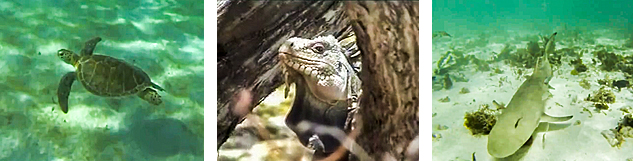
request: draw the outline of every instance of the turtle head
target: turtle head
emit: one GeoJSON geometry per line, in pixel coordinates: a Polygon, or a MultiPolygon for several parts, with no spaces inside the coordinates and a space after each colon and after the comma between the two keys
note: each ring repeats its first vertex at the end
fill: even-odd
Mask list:
{"type": "Polygon", "coordinates": [[[72,65],[76,64],[77,60],[78,62],[79,57],[78,55],[71,51],[66,49],[61,49],[57,51],[57,56],[65,62],[72,65]]]}

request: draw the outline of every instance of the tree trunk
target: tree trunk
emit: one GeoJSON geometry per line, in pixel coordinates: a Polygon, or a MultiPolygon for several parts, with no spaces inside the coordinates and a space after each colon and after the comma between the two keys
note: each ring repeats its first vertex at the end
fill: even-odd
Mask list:
{"type": "Polygon", "coordinates": [[[362,69],[361,76],[363,93],[360,99],[359,124],[360,132],[356,140],[367,153],[376,160],[404,160],[415,159],[416,155],[410,156],[405,154],[410,145],[417,151],[418,145],[417,140],[419,125],[418,109],[419,105],[418,84],[419,69],[418,64],[419,59],[418,50],[418,2],[389,1],[385,2],[374,2],[358,1],[356,2],[347,2],[346,7],[351,24],[357,37],[357,44],[362,54],[362,69]]]}
{"type": "Polygon", "coordinates": [[[237,124],[243,120],[243,115],[250,111],[282,83],[281,71],[278,65],[277,52],[278,46],[290,37],[300,37],[309,38],[319,35],[330,35],[339,36],[347,32],[351,31],[345,16],[342,2],[326,1],[315,2],[305,1],[224,1],[218,3],[218,97],[217,111],[218,115],[217,121],[218,125],[218,148],[226,141],[237,124]]]}

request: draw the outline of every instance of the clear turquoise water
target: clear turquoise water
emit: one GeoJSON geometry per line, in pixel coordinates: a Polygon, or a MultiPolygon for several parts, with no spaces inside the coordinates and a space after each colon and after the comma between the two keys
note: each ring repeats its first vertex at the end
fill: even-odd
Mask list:
{"type": "Polygon", "coordinates": [[[580,27],[590,29],[602,29],[607,28],[617,30],[625,30],[630,32],[633,28],[631,20],[633,17],[633,3],[626,0],[607,0],[601,1],[581,0],[577,1],[567,0],[555,1],[557,0],[519,0],[515,1],[505,0],[491,0],[473,1],[461,0],[457,1],[441,0],[433,0],[433,11],[432,9],[433,22],[432,26],[433,30],[444,30],[455,33],[464,33],[472,31],[478,31],[494,29],[519,30],[535,30],[539,32],[551,31],[553,27],[564,24],[566,24],[570,27],[580,27]]]}
{"type": "Polygon", "coordinates": [[[203,2],[194,0],[134,1],[118,0],[81,1],[69,0],[13,0],[0,2],[0,68],[0,132],[0,160],[202,160],[203,114],[203,2]],[[75,71],[72,66],[64,63],[54,55],[62,47],[79,53],[84,42],[95,36],[104,38],[96,47],[95,53],[122,59],[144,70],[154,82],[167,90],[159,93],[163,97],[164,105],[154,106],[135,96],[116,98],[105,98],[89,94],[79,82],[74,82],[69,100],[69,114],[62,113],[57,104],[56,89],[61,78],[65,73],[75,71]]]}

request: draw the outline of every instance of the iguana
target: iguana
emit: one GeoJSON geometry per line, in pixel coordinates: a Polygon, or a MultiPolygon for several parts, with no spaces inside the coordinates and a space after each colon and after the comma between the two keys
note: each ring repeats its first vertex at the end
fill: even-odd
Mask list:
{"type": "Polygon", "coordinates": [[[299,140],[304,146],[311,147],[315,149],[314,159],[320,159],[330,156],[342,143],[331,135],[326,135],[316,131],[313,127],[305,130],[296,126],[302,121],[308,121],[319,125],[330,126],[349,132],[350,126],[350,115],[357,107],[353,105],[361,91],[360,87],[361,82],[345,54],[346,50],[341,45],[334,36],[321,36],[313,39],[307,39],[295,37],[289,39],[282,44],[279,49],[279,59],[282,67],[286,85],[285,95],[287,96],[289,90],[288,87],[295,82],[296,95],[293,104],[285,120],[286,125],[297,134],[299,140]]]}

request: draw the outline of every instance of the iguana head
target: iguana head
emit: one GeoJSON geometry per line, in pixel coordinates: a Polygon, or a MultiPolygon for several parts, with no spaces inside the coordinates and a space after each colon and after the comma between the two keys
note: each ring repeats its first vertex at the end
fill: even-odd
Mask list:
{"type": "Polygon", "coordinates": [[[351,73],[349,64],[344,54],[344,50],[338,42],[336,38],[332,36],[323,36],[312,39],[291,38],[284,42],[279,49],[279,58],[285,69],[286,75],[292,73],[300,75],[304,78],[309,87],[310,91],[319,99],[325,102],[339,101],[347,99],[347,79],[351,73]]]}

